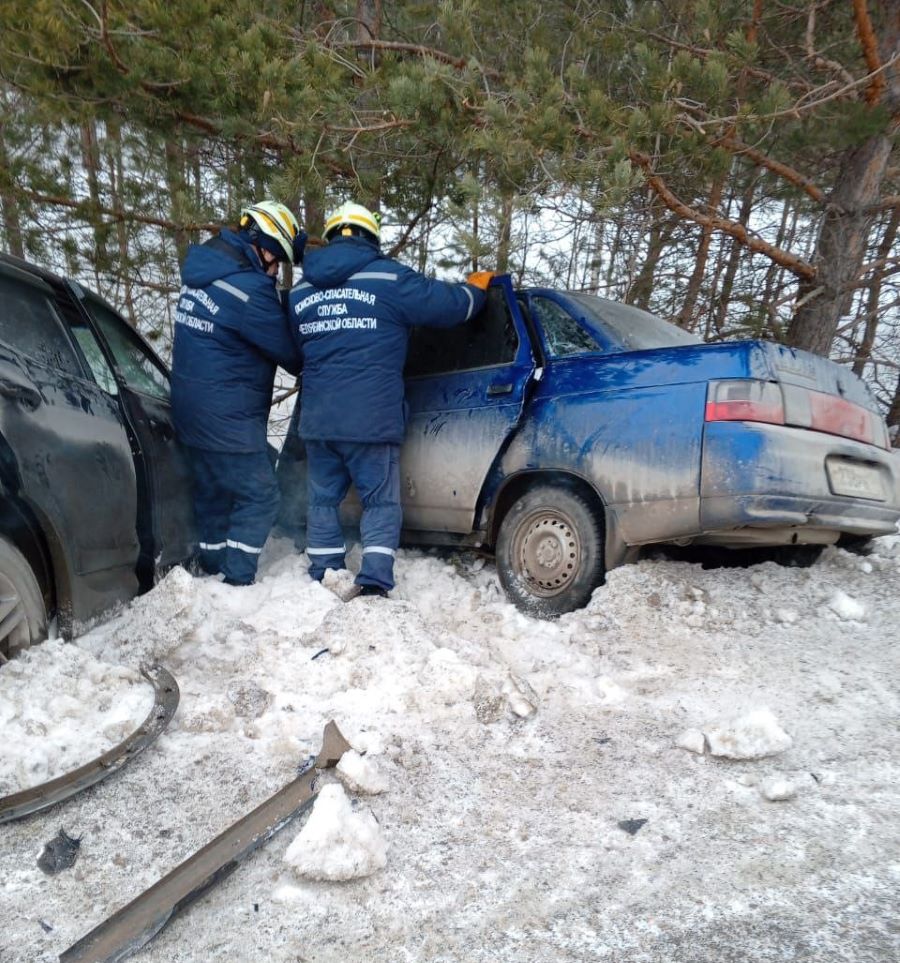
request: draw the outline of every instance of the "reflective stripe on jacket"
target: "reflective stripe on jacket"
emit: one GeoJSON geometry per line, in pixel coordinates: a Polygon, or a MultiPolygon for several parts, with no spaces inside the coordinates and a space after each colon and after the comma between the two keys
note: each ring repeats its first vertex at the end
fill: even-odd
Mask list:
{"type": "Polygon", "coordinates": [[[265,274],[254,251],[243,235],[225,230],[202,245],[191,245],[182,270],[183,287],[176,307],[172,371],[172,400],[174,423],[181,442],[209,451],[250,452],[267,450],[267,425],[277,364],[295,373],[299,370],[299,357],[288,330],[285,312],[273,279],[265,274]]]}

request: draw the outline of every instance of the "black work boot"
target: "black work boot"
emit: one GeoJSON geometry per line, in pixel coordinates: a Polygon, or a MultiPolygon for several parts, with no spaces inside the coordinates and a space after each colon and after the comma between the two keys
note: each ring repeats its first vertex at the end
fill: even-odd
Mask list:
{"type": "Polygon", "coordinates": [[[360,586],[359,596],[387,598],[389,592],[381,586],[367,584],[360,586]]]}

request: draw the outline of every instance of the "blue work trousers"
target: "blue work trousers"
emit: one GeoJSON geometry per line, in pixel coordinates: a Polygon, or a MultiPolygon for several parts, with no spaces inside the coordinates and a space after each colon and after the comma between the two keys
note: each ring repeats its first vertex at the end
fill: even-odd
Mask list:
{"type": "Polygon", "coordinates": [[[220,572],[232,583],[251,584],[255,578],[259,557],[278,512],[279,492],[272,461],[268,452],[237,453],[210,451],[187,447],[192,472],[195,515],[199,535],[200,563],[204,570],[213,574],[220,572]]]}
{"type": "Polygon", "coordinates": [[[309,575],[320,581],[327,568],[345,568],[345,544],[338,510],[352,482],[355,486],[363,508],[360,529],[363,551],[362,562],[356,584],[377,586],[389,591],[394,587],[393,568],[395,552],[399,544],[402,516],[400,501],[399,457],[400,446],[396,444],[307,441],[308,481],[307,552],[310,559],[309,575]]]}

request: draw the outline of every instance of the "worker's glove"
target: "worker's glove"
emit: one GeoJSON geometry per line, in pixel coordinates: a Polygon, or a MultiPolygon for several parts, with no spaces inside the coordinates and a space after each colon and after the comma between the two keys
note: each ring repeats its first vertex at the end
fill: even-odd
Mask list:
{"type": "Polygon", "coordinates": [[[478,271],[470,274],[467,278],[467,283],[480,289],[486,291],[491,281],[495,276],[495,272],[485,271],[478,271]]]}

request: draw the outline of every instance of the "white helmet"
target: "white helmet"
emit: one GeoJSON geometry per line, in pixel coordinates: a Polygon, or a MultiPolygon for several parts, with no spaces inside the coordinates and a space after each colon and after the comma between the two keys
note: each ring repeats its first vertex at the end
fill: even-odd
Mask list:
{"type": "Polygon", "coordinates": [[[279,259],[296,264],[301,260],[305,237],[296,218],[284,204],[271,200],[263,200],[241,210],[240,227],[255,236],[253,241],[259,244],[279,259]]]}
{"type": "Polygon", "coordinates": [[[327,241],[338,228],[357,228],[366,232],[378,243],[380,243],[380,215],[354,202],[347,202],[342,205],[327,218],[324,231],[324,236],[327,241]]]}

